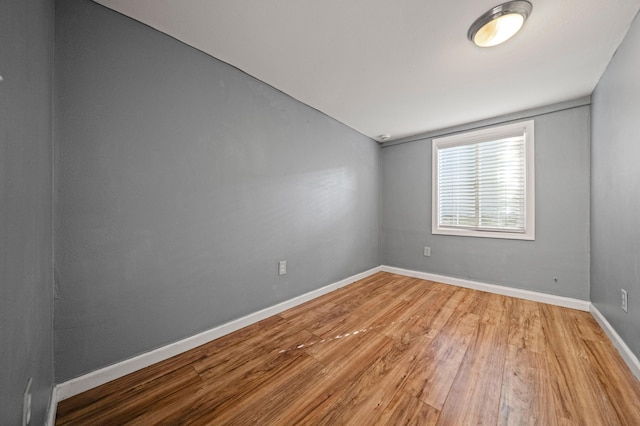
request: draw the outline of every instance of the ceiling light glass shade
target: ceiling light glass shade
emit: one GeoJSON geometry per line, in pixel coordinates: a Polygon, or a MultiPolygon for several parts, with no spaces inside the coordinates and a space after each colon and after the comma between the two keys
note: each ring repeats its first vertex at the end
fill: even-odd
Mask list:
{"type": "Polygon", "coordinates": [[[481,47],[491,47],[502,43],[510,38],[518,32],[531,12],[533,6],[527,1],[511,1],[495,7],[490,10],[477,19],[471,26],[468,32],[468,38],[477,45],[481,47]]]}

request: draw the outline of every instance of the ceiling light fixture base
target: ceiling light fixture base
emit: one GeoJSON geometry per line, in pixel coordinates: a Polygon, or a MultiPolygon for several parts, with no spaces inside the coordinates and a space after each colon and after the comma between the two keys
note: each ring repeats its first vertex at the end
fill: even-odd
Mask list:
{"type": "Polygon", "coordinates": [[[490,10],[478,18],[470,27],[467,35],[470,41],[481,47],[488,47],[495,46],[504,42],[512,37],[520,30],[531,13],[532,9],[532,5],[529,1],[521,0],[510,1],[494,7],[490,10]]]}

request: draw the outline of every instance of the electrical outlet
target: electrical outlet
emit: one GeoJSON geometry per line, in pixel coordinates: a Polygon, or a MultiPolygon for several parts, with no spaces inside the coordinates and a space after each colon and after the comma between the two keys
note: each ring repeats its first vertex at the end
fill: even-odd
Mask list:
{"type": "Polygon", "coordinates": [[[621,290],[621,307],[624,312],[628,312],[628,295],[626,290],[622,289],[621,290]]]}
{"type": "Polygon", "coordinates": [[[280,276],[285,275],[286,275],[287,271],[287,268],[286,261],[282,260],[284,261],[279,261],[279,266],[278,273],[280,276]]]}
{"type": "Polygon", "coordinates": [[[32,378],[29,378],[23,395],[23,407],[22,426],[26,426],[30,424],[31,416],[32,395],[31,392],[32,378]]]}
{"type": "Polygon", "coordinates": [[[429,247],[424,247],[424,250],[423,255],[426,257],[430,257],[431,255],[431,248],[429,247]]]}

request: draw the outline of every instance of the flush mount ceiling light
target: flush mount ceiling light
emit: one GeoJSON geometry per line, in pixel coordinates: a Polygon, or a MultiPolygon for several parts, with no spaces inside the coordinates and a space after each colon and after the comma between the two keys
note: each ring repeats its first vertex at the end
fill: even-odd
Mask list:
{"type": "Polygon", "coordinates": [[[468,33],[468,38],[478,46],[483,47],[489,47],[501,44],[513,36],[519,31],[530,14],[532,9],[532,4],[527,1],[509,1],[509,2],[496,6],[478,18],[470,27],[468,33]]]}

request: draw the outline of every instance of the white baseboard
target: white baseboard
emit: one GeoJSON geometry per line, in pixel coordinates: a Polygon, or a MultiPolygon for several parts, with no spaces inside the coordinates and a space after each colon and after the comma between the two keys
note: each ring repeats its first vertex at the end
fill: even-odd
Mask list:
{"type": "Polygon", "coordinates": [[[571,298],[504,286],[457,278],[429,273],[387,266],[381,266],[382,271],[446,284],[508,296],[528,300],[555,305],[589,312],[591,304],[590,301],[571,298]]]}
{"type": "Polygon", "coordinates": [[[208,342],[274,315],[374,274],[381,271],[381,267],[376,267],[366,271],[352,276],[337,282],[251,314],[187,338],[94,371],[59,384],[55,388],[56,403],[75,395],[164,360],[197,347],[208,342]]]}
{"type": "Polygon", "coordinates": [[[638,380],[640,380],[640,361],[598,309],[589,301],[553,295],[526,290],[518,289],[497,285],[439,275],[393,267],[382,265],[381,271],[447,284],[504,295],[544,303],[590,312],[605,332],[622,357],[627,365],[638,380]]]}
{"type": "Polygon", "coordinates": [[[45,422],[45,426],[54,426],[56,417],[57,409],[57,405],[59,401],[58,396],[58,386],[54,386],[51,391],[51,395],[47,412],[47,416],[45,422]]]}
{"type": "Polygon", "coordinates": [[[590,311],[592,315],[610,339],[634,375],[640,380],[640,361],[631,350],[599,310],[592,304],[590,306],[590,311]]]}
{"type": "Polygon", "coordinates": [[[382,265],[371,269],[265,309],[259,311],[182,340],[89,373],[62,383],[53,388],[47,420],[47,425],[54,425],[58,402],[171,357],[189,350],[264,319],[382,271],[472,289],[580,310],[590,311],[616,347],[635,376],[640,380],[640,362],[600,312],[588,301],[475,281],[382,265]]]}

